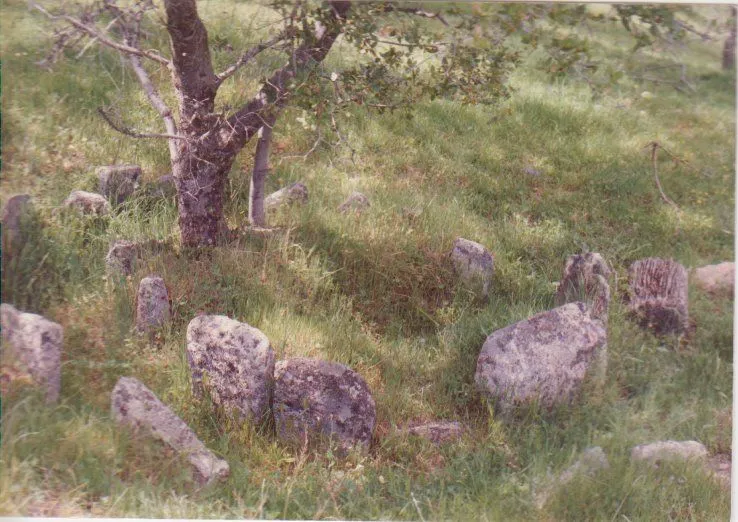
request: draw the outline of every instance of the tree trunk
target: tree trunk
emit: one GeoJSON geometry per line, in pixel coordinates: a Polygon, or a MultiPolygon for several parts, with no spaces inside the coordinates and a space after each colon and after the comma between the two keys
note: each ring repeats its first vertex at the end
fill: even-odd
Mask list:
{"type": "Polygon", "coordinates": [[[736,8],[731,6],[732,15],[730,20],[731,26],[730,33],[724,44],[722,59],[722,66],[723,70],[729,70],[735,68],[735,58],[736,36],[736,8]]]}
{"type": "Polygon", "coordinates": [[[272,127],[276,119],[272,117],[261,127],[254,157],[254,165],[250,184],[249,207],[249,220],[252,225],[260,227],[266,226],[266,220],[264,208],[265,186],[265,182],[269,169],[268,165],[270,149],[272,138],[272,127]]]}
{"type": "Polygon", "coordinates": [[[641,326],[651,328],[659,335],[670,333],[682,333],[688,328],[688,277],[686,269],[680,264],[670,259],[649,258],[633,262],[630,268],[630,300],[628,306],[630,313],[637,319],[641,326]]]}

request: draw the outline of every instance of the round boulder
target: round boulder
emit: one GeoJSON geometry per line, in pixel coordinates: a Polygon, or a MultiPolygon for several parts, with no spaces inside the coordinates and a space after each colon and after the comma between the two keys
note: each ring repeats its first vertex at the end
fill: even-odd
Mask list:
{"type": "Polygon", "coordinates": [[[101,216],[109,214],[110,210],[110,206],[107,199],[103,196],[99,194],[90,192],[76,190],[71,192],[67,199],[64,202],[64,206],[75,209],[82,214],[87,215],[91,214],[101,216]]]}

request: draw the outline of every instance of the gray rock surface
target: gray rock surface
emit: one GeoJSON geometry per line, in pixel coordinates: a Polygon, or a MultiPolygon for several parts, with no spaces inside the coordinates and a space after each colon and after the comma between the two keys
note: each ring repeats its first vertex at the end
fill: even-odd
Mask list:
{"type": "Polygon", "coordinates": [[[585,377],[590,372],[602,371],[606,361],[606,331],[601,322],[592,318],[586,305],[579,302],[570,303],[534,316],[496,331],[487,337],[478,359],[475,380],[481,392],[497,401],[500,408],[504,411],[529,402],[535,402],[545,407],[570,401],[578,392],[585,377]]]}
{"type": "Polygon", "coordinates": [[[454,268],[459,277],[469,288],[485,297],[489,295],[489,288],[494,271],[494,257],[481,244],[462,238],[457,238],[454,242],[451,258],[454,268]]]}
{"type": "Polygon", "coordinates": [[[230,471],[228,463],[214,455],[197,437],[185,422],[155,396],[148,388],[135,378],[123,377],[118,380],[111,395],[111,407],[112,415],[116,422],[129,426],[136,432],[142,432],[165,443],[176,452],[184,456],[193,467],[196,480],[201,483],[207,483],[227,477],[230,471]]]}
{"type": "Polygon", "coordinates": [[[139,332],[149,332],[160,328],[170,321],[170,309],[168,293],[163,278],[153,275],[142,279],[139,284],[136,308],[137,312],[136,317],[136,327],[139,332]]]}
{"type": "Polygon", "coordinates": [[[354,192],[338,207],[339,213],[346,213],[351,212],[360,213],[371,205],[367,196],[360,192],[354,192]]]}
{"type": "Polygon", "coordinates": [[[228,411],[237,414],[240,419],[258,422],[265,418],[269,412],[271,396],[274,384],[275,355],[266,336],[258,329],[224,316],[203,315],[195,318],[189,323],[187,331],[187,353],[192,376],[193,393],[200,398],[205,387],[214,403],[228,411]],[[203,379],[205,373],[207,378],[203,379]]]}
{"type": "Polygon", "coordinates": [[[629,296],[628,309],[630,314],[642,327],[652,329],[656,335],[674,334],[680,334],[687,330],[689,325],[688,304],[688,275],[684,266],[672,259],[646,258],[634,262],[629,269],[629,296]]]}
{"type": "Polygon", "coordinates": [[[682,460],[695,459],[705,463],[708,455],[708,451],[704,445],[696,441],[680,441],[666,440],[636,446],[631,449],[631,460],[636,461],[646,461],[658,465],[661,461],[670,460],[682,460]]]}
{"type": "Polygon", "coordinates": [[[106,258],[106,267],[108,274],[130,275],[134,272],[136,261],[139,255],[140,247],[137,243],[126,240],[117,240],[110,248],[106,258]]]}
{"type": "Polygon", "coordinates": [[[110,211],[110,206],[108,200],[100,194],[76,190],[71,192],[67,199],[63,203],[65,207],[72,208],[85,215],[95,215],[100,216],[107,215],[110,211]]]}
{"type": "Polygon", "coordinates": [[[117,204],[123,203],[127,198],[131,196],[138,187],[138,181],[142,171],[140,166],[134,165],[112,165],[106,166],[98,167],[97,172],[99,183],[99,192],[110,200],[117,204]]]}
{"type": "Polygon", "coordinates": [[[693,277],[698,287],[708,293],[732,295],[734,291],[735,273],[735,264],[732,262],[725,262],[717,264],[704,266],[696,269],[693,273],[693,277]]]}
{"type": "Polygon", "coordinates": [[[562,305],[569,302],[583,301],[590,305],[593,317],[606,320],[610,297],[610,289],[608,281],[612,273],[607,263],[599,253],[585,253],[587,254],[572,255],[567,259],[562,278],[557,291],[556,298],[557,305],[562,305]]]}
{"type": "Polygon", "coordinates": [[[275,373],[275,385],[273,409],[277,435],[281,440],[290,444],[300,446],[306,443],[321,446],[328,444],[334,445],[339,454],[348,451],[351,447],[367,448],[371,441],[376,418],[375,402],[368,386],[358,373],[339,363],[303,358],[294,358],[277,362],[275,373]]]}
{"type": "Polygon", "coordinates": [[[8,199],[3,208],[1,221],[3,226],[2,228],[3,244],[6,248],[10,247],[18,239],[21,232],[21,225],[23,221],[32,209],[31,196],[27,194],[15,195],[8,199]]]}
{"type": "Polygon", "coordinates": [[[266,197],[264,201],[264,210],[273,209],[286,204],[301,203],[306,203],[308,200],[308,190],[306,186],[300,182],[296,182],[273,193],[266,197]]]}
{"type": "Polygon", "coordinates": [[[1,304],[0,309],[0,321],[2,328],[3,343],[36,383],[45,388],[47,402],[57,402],[60,393],[61,377],[61,355],[63,339],[63,330],[61,326],[39,315],[21,312],[8,304],[1,304]]]}
{"type": "Polygon", "coordinates": [[[413,425],[407,428],[408,433],[428,440],[436,444],[443,444],[455,441],[461,438],[467,429],[458,421],[437,421],[426,423],[413,425]]]}

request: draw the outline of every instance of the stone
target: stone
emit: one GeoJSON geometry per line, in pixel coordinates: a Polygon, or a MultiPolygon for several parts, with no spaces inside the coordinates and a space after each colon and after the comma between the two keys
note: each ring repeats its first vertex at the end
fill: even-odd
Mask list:
{"type": "Polygon", "coordinates": [[[705,266],[696,269],[693,273],[693,277],[698,287],[707,293],[732,295],[734,291],[735,271],[735,264],[732,262],[723,262],[718,264],[705,266]]]}
{"type": "Polygon", "coordinates": [[[277,362],[275,373],[275,384],[273,410],[278,439],[291,445],[300,446],[310,444],[322,447],[332,445],[341,456],[352,448],[365,449],[370,445],[376,418],[375,402],[368,386],[361,376],[346,366],[337,363],[298,357],[277,362]]]}
{"type": "Polygon", "coordinates": [[[338,208],[339,212],[344,214],[352,211],[358,214],[370,206],[370,202],[367,196],[359,192],[353,192],[338,208]]]}
{"type": "Polygon", "coordinates": [[[157,195],[167,198],[175,196],[177,191],[175,182],[174,178],[172,174],[167,174],[159,177],[155,184],[157,191],[157,195]]]}
{"type": "Polygon", "coordinates": [[[230,472],[229,466],[226,461],[215,456],[197,437],[185,422],[155,396],[148,388],[135,378],[129,377],[121,377],[113,389],[111,396],[111,404],[112,416],[116,422],[130,427],[137,433],[143,433],[163,442],[179,454],[183,455],[194,468],[195,479],[203,485],[217,480],[226,478],[230,472]]]}
{"type": "Polygon", "coordinates": [[[134,273],[136,261],[139,255],[140,247],[137,243],[126,240],[117,240],[110,248],[106,258],[106,267],[108,274],[115,275],[115,274],[127,276],[134,273]]]}
{"type": "Polygon", "coordinates": [[[696,441],[681,441],[665,440],[636,446],[631,449],[631,461],[645,461],[657,465],[662,461],[671,460],[685,460],[694,459],[705,462],[708,455],[708,451],[704,445],[696,441]]]}
{"type": "Polygon", "coordinates": [[[225,316],[203,315],[195,318],[189,323],[187,331],[187,353],[192,376],[193,395],[200,398],[206,389],[214,404],[223,408],[230,414],[235,414],[242,420],[259,422],[266,418],[269,412],[274,382],[275,355],[266,336],[259,330],[247,324],[236,321],[225,316]]]}
{"type": "Polygon", "coordinates": [[[590,305],[593,317],[606,320],[610,297],[610,289],[608,281],[612,273],[607,263],[599,253],[587,253],[568,257],[565,266],[562,279],[559,284],[556,296],[556,305],[562,305],[569,302],[582,301],[590,305]]]}
{"type": "Polygon", "coordinates": [[[581,453],[576,462],[555,478],[548,487],[544,487],[536,494],[534,499],[537,508],[542,509],[554,491],[559,488],[564,487],[576,477],[582,475],[593,477],[600,471],[609,469],[609,462],[604,452],[601,447],[597,446],[586,449],[581,453]]]}
{"type": "Polygon", "coordinates": [[[0,320],[4,345],[10,348],[13,358],[18,361],[36,384],[45,388],[47,404],[55,402],[59,399],[61,381],[61,355],[63,340],[63,330],[62,326],[39,315],[20,312],[11,305],[3,303],[0,307],[0,320]]]}
{"type": "Polygon", "coordinates": [[[475,380],[481,392],[496,401],[501,411],[509,411],[518,406],[534,402],[548,409],[558,404],[570,402],[578,393],[587,373],[605,373],[607,337],[604,325],[592,317],[586,304],[577,301],[539,314],[496,331],[487,337],[478,358],[475,380]]]}
{"type": "Polygon", "coordinates": [[[273,193],[266,197],[264,201],[264,210],[273,209],[286,204],[289,205],[296,203],[305,204],[308,200],[308,190],[306,186],[300,182],[296,182],[273,193]]]}
{"type": "Polygon", "coordinates": [[[99,193],[105,196],[110,200],[119,205],[132,195],[138,187],[138,181],[142,171],[141,167],[136,165],[113,165],[111,166],[102,166],[97,169],[97,174],[99,182],[99,193]]]}
{"type": "Polygon", "coordinates": [[[685,332],[689,325],[688,308],[688,277],[686,269],[679,263],[670,259],[649,258],[635,261],[631,266],[629,272],[629,280],[630,292],[628,306],[629,313],[642,327],[652,329],[658,336],[672,333],[679,334],[685,332]]]}
{"type": "Polygon", "coordinates": [[[454,242],[453,249],[451,253],[451,259],[456,272],[464,283],[471,289],[486,298],[489,293],[489,288],[494,271],[494,257],[481,244],[462,238],[457,238],[454,242]]]}
{"type": "Polygon", "coordinates": [[[170,308],[168,292],[163,279],[155,274],[144,278],[140,281],[137,296],[136,313],[136,327],[139,332],[149,332],[160,328],[170,321],[170,308]]]}
{"type": "Polygon", "coordinates": [[[21,228],[24,221],[33,208],[31,201],[31,196],[27,194],[15,195],[8,199],[2,211],[2,230],[3,250],[3,254],[21,237],[21,228]]]}
{"type": "Polygon", "coordinates": [[[69,196],[64,202],[64,207],[72,208],[85,215],[91,215],[102,216],[107,215],[110,211],[110,205],[107,199],[100,194],[76,190],[71,192],[69,196]]]}
{"type": "Polygon", "coordinates": [[[462,424],[456,421],[437,421],[428,423],[418,424],[408,427],[406,431],[410,434],[416,436],[426,439],[435,444],[443,444],[452,442],[460,439],[466,430],[462,424]]]}

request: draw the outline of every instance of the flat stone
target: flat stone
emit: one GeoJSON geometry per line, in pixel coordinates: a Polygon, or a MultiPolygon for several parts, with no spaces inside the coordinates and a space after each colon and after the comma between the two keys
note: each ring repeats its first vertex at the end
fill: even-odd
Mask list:
{"type": "Polygon", "coordinates": [[[107,215],[110,211],[110,205],[107,199],[100,194],[77,190],[71,192],[69,196],[63,203],[64,207],[72,208],[85,215],[95,215],[100,216],[107,215]]]}
{"type": "Polygon", "coordinates": [[[3,303],[0,307],[0,314],[4,344],[9,347],[14,357],[23,367],[37,384],[45,388],[46,392],[46,400],[49,404],[59,399],[61,380],[61,355],[63,340],[63,328],[58,324],[48,320],[40,315],[20,312],[11,305],[3,303]]]}
{"type": "Polygon", "coordinates": [[[494,271],[494,257],[481,244],[462,238],[457,238],[454,242],[451,258],[454,268],[460,278],[469,288],[485,297],[489,295],[489,288],[494,271]]]}
{"type": "Polygon", "coordinates": [[[375,402],[368,386],[359,374],[339,363],[303,358],[293,358],[276,363],[274,401],[273,408],[277,435],[280,440],[297,447],[308,444],[321,446],[333,445],[340,455],[352,448],[366,449],[370,444],[376,418],[375,402]]]}
{"type": "Polygon", "coordinates": [[[118,205],[122,203],[133,194],[138,186],[138,181],[142,171],[141,167],[136,165],[112,165],[106,166],[98,167],[97,172],[99,183],[99,192],[118,205]]]}
{"type": "Polygon", "coordinates": [[[495,400],[503,412],[533,401],[547,408],[557,404],[570,402],[578,393],[586,375],[591,371],[602,373],[606,364],[606,330],[601,322],[591,317],[588,308],[583,302],[567,304],[498,330],[488,336],[479,355],[475,378],[476,383],[482,393],[495,400]]]}
{"type": "Polygon", "coordinates": [[[136,327],[139,332],[149,332],[160,328],[170,321],[170,309],[168,293],[163,278],[153,275],[142,279],[139,284],[136,309],[137,310],[136,321],[136,327]]]}
{"type": "Polygon", "coordinates": [[[693,273],[693,277],[698,287],[708,293],[732,295],[734,291],[735,271],[735,264],[732,262],[724,262],[717,264],[704,266],[696,269],[693,273]]]}
{"type": "Polygon", "coordinates": [[[237,414],[240,419],[259,423],[268,416],[274,382],[275,356],[268,339],[260,330],[224,316],[204,315],[195,318],[189,323],[187,331],[187,353],[192,376],[193,395],[200,398],[205,388],[215,405],[223,407],[227,412],[237,414]]]}
{"type": "Polygon", "coordinates": [[[370,202],[367,196],[360,192],[353,192],[338,208],[339,212],[344,214],[352,211],[358,214],[370,206],[370,202]]]}
{"type": "Polygon", "coordinates": [[[558,287],[556,297],[556,305],[562,305],[569,302],[583,301],[590,305],[593,317],[606,320],[610,297],[610,289],[608,281],[612,273],[607,263],[599,253],[587,253],[568,257],[565,266],[562,279],[558,287]]]}
{"type": "Polygon", "coordinates": [[[696,441],[681,441],[665,440],[636,446],[631,449],[631,460],[636,461],[646,461],[658,465],[661,461],[670,460],[681,460],[696,459],[700,461],[706,461],[708,451],[704,445],[696,441]]]}
{"type": "Polygon", "coordinates": [[[309,196],[307,187],[302,182],[296,182],[273,193],[266,197],[264,201],[264,210],[273,209],[286,204],[290,205],[294,203],[298,203],[303,204],[307,202],[309,196]]]}
{"type": "Polygon", "coordinates": [[[435,444],[443,444],[453,442],[461,438],[466,430],[462,424],[456,421],[438,421],[420,424],[417,424],[407,428],[409,434],[423,438],[435,444]]]}
{"type": "Polygon", "coordinates": [[[130,275],[134,272],[136,263],[140,250],[140,246],[134,242],[126,240],[117,240],[112,245],[106,257],[106,269],[109,274],[130,275]]]}
{"type": "Polygon", "coordinates": [[[155,396],[148,388],[135,378],[122,376],[114,387],[111,397],[112,416],[116,422],[130,427],[136,432],[142,432],[163,442],[179,454],[183,455],[193,467],[196,480],[203,485],[227,477],[230,472],[228,462],[217,457],[201,442],[185,422],[155,396]]]}

